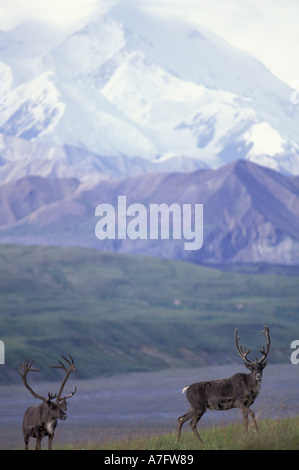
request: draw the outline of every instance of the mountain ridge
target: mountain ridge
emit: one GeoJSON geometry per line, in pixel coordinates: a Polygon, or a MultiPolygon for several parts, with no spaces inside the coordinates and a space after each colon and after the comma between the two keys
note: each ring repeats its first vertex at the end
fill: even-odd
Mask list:
{"type": "Polygon", "coordinates": [[[0,243],[7,243],[85,246],[101,250],[127,253],[144,254],[151,256],[189,261],[200,264],[265,263],[295,265],[299,264],[299,191],[297,178],[279,174],[273,170],[242,160],[225,165],[217,170],[204,169],[189,173],[147,173],[122,179],[106,179],[89,185],[73,179],[55,180],[44,179],[40,177],[26,177],[21,180],[5,184],[0,187],[1,208],[8,208],[7,213],[2,214],[0,221],[0,243]],[[153,240],[148,234],[146,239],[129,239],[107,238],[99,241],[95,235],[95,226],[99,219],[95,215],[96,207],[100,204],[110,204],[115,210],[117,218],[118,205],[118,196],[126,196],[127,207],[134,203],[142,204],[148,212],[151,204],[178,204],[182,208],[184,204],[189,204],[194,218],[194,204],[203,204],[204,213],[203,226],[203,246],[199,251],[184,251],[184,239],[153,240]],[[20,197],[24,199],[27,212],[17,220],[11,220],[9,210],[20,197]],[[32,203],[31,211],[28,201],[32,203]]]}
{"type": "Polygon", "coordinates": [[[47,178],[75,178],[87,183],[99,181],[106,178],[122,178],[149,172],[167,172],[171,171],[188,172],[209,167],[199,160],[181,155],[169,155],[162,159],[151,161],[138,157],[128,157],[124,155],[114,156],[104,156],[92,153],[86,149],[65,144],[61,146],[47,146],[37,142],[33,142],[0,133],[0,183],[5,183],[28,176],[41,176],[47,178]]]}

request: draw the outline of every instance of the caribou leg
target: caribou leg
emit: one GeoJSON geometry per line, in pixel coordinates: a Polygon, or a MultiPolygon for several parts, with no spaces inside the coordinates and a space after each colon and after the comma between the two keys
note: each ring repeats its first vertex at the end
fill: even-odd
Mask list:
{"type": "Polygon", "coordinates": [[[200,443],[204,443],[203,442],[199,435],[196,427],[198,422],[204,413],[205,412],[195,412],[195,413],[192,418],[190,422],[190,426],[195,436],[199,441],[200,443]]]}
{"type": "Polygon", "coordinates": [[[36,439],[36,445],[35,449],[37,450],[41,450],[41,444],[42,438],[39,436],[37,436],[36,439]]]}
{"type": "Polygon", "coordinates": [[[194,414],[194,410],[190,408],[189,411],[180,417],[178,418],[177,435],[177,442],[178,444],[181,435],[181,431],[183,424],[187,421],[191,419],[194,414]]]}
{"type": "Polygon", "coordinates": [[[258,432],[259,430],[255,416],[255,414],[252,409],[251,409],[248,407],[245,407],[241,408],[243,414],[243,418],[245,430],[245,432],[248,432],[248,424],[249,418],[248,420],[248,415],[250,415],[254,424],[255,428],[255,431],[258,432]]]}
{"type": "Polygon", "coordinates": [[[253,421],[255,427],[255,431],[258,432],[259,430],[256,419],[255,418],[255,414],[252,409],[248,408],[248,412],[250,415],[253,421]]]}
{"type": "Polygon", "coordinates": [[[243,419],[245,430],[246,434],[248,431],[248,409],[246,408],[244,409],[242,409],[243,419]]]}
{"type": "Polygon", "coordinates": [[[28,450],[29,441],[30,437],[30,435],[26,434],[24,436],[25,450],[28,450]]]}
{"type": "Polygon", "coordinates": [[[52,444],[54,436],[54,433],[53,435],[49,435],[48,438],[48,450],[52,450],[52,444]]]}

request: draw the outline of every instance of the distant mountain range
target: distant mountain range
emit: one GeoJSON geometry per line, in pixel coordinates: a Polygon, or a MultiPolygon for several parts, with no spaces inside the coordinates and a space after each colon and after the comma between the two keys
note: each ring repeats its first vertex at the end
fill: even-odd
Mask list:
{"type": "Polygon", "coordinates": [[[293,265],[299,264],[299,120],[298,107],[291,103],[292,90],[267,70],[264,65],[246,53],[231,46],[204,28],[196,29],[186,22],[161,18],[137,2],[123,1],[114,5],[105,15],[98,13],[82,28],[60,39],[38,22],[24,22],[10,31],[0,31],[0,243],[76,245],[117,252],[136,253],[209,264],[254,263],[260,262],[293,265]],[[182,212],[185,205],[199,204],[204,206],[203,245],[200,250],[186,251],[181,239],[154,239],[99,239],[95,236],[96,206],[106,203],[116,207],[120,195],[126,196],[128,204],[142,204],[148,211],[151,204],[178,204],[182,212]]]}
{"type": "MultiPolygon", "coordinates": [[[[42,24],[26,21],[11,31],[0,31],[0,78],[5,91],[5,99],[0,106],[0,134],[57,148],[52,171],[64,177],[63,165],[67,158],[71,160],[76,157],[67,150],[75,147],[85,153],[75,155],[82,167],[90,165],[94,155],[111,158],[111,165],[121,166],[123,156],[153,161],[169,157],[198,159],[201,166],[218,168],[227,163],[241,159],[249,160],[288,174],[299,174],[299,117],[296,106],[291,103],[292,90],[268,71],[262,64],[244,52],[231,46],[204,28],[195,29],[187,23],[163,19],[144,9],[137,3],[123,1],[111,8],[107,14],[95,14],[92,21],[57,44],[42,24]],[[58,163],[57,152],[61,152],[62,162],[58,163]]],[[[38,165],[33,154],[30,161],[22,162],[24,174],[29,174],[28,167],[38,165]]],[[[173,160],[168,160],[169,172],[179,167],[172,168],[173,160]]],[[[0,164],[6,161],[0,152],[0,164]]],[[[18,170],[11,168],[4,171],[20,171],[20,161],[18,170]]],[[[48,161],[48,168],[44,176],[50,176],[48,161]]],[[[76,176],[70,167],[70,176],[76,176]]],[[[20,147],[20,157],[24,150],[20,147]]]]}
{"type": "Polygon", "coordinates": [[[170,172],[188,172],[209,167],[196,158],[180,156],[170,156],[152,161],[137,157],[129,157],[122,155],[108,157],[95,154],[87,150],[67,145],[52,147],[46,146],[37,142],[31,142],[23,139],[0,134],[0,184],[6,182],[17,180],[26,176],[40,176],[48,178],[74,178],[89,184],[108,178],[122,178],[145,173],[151,173],[170,172]]]}
{"type": "Polygon", "coordinates": [[[104,179],[99,182],[81,182],[75,178],[46,178],[39,176],[29,176],[0,185],[0,243],[35,244],[69,246],[84,246],[109,251],[141,254],[208,264],[253,263],[260,262],[293,265],[299,264],[299,177],[286,176],[252,163],[240,160],[224,166],[216,170],[204,169],[186,173],[147,173],[120,179],[104,179]],[[99,240],[95,235],[95,227],[99,218],[95,216],[95,209],[100,204],[107,203],[117,209],[117,198],[121,195],[127,196],[127,204],[139,203],[148,209],[150,204],[158,203],[188,205],[203,204],[204,210],[204,239],[202,249],[195,251],[184,251],[184,240],[178,239],[163,240],[159,239],[111,239],[99,240]]]}

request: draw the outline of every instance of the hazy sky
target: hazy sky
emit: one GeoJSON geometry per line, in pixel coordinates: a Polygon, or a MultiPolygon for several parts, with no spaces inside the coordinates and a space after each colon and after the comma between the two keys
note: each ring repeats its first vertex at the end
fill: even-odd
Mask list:
{"type": "MultiPolygon", "coordinates": [[[[275,74],[290,85],[299,79],[299,0],[170,0],[132,0],[143,8],[148,9],[156,14],[171,17],[183,17],[195,25],[204,25],[233,45],[246,50],[261,61],[275,74]]],[[[53,23],[68,29],[76,28],[86,21],[96,9],[106,10],[115,3],[127,0],[0,0],[0,29],[7,30],[12,28],[24,19],[32,18],[53,23]]]]}

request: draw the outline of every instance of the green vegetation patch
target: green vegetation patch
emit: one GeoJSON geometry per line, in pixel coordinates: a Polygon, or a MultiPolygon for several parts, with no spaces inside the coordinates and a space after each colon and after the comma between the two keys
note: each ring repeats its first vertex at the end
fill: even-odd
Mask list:
{"type": "Polygon", "coordinates": [[[268,271],[264,274],[227,272],[182,262],[140,256],[110,253],[84,248],[0,245],[0,338],[5,342],[7,367],[1,369],[0,373],[5,374],[4,369],[15,371],[24,357],[30,355],[40,367],[54,361],[62,354],[71,353],[76,359],[81,378],[124,372],[157,370],[169,367],[202,365],[217,352],[223,352],[223,360],[236,357],[233,336],[235,327],[239,328],[243,344],[250,346],[254,354],[258,353],[264,339],[260,332],[264,324],[270,325],[272,340],[272,354],[271,361],[275,360],[274,351],[280,351],[279,360],[289,360],[289,346],[292,340],[299,338],[298,318],[299,308],[299,277],[276,274],[268,271]]]}

